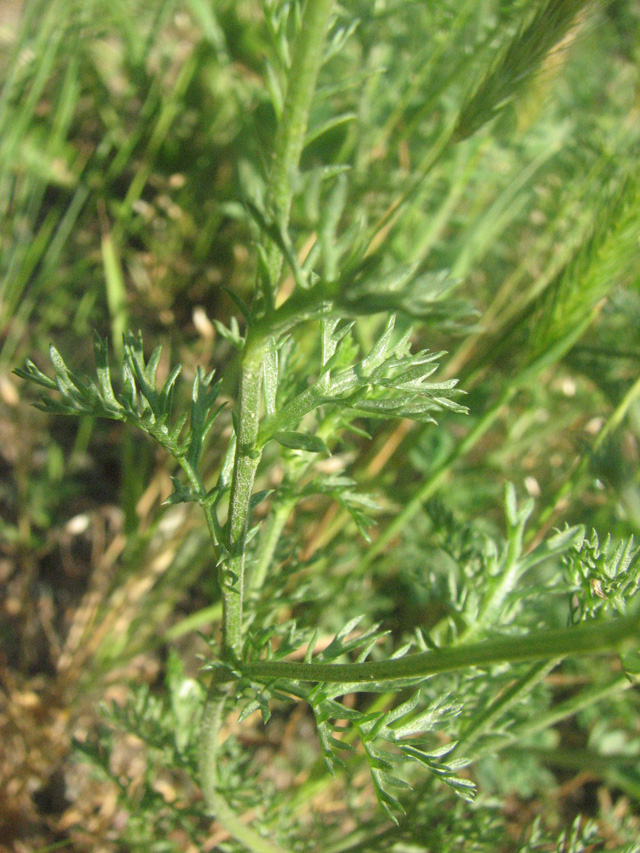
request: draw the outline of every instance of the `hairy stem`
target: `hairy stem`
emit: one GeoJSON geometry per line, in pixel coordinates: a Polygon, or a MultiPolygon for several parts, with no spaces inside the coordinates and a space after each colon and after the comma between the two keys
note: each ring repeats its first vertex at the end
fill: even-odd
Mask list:
{"type": "Polygon", "coordinates": [[[240,659],[242,643],[242,619],[246,542],[250,513],[250,504],[256,472],[260,459],[260,454],[256,447],[259,424],[259,409],[261,396],[262,360],[268,343],[264,340],[254,345],[248,340],[245,349],[241,374],[237,426],[237,444],[231,488],[227,543],[229,557],[221,566],[219,579],[222,592],[223,612],[223,654],[228,659],[240,659]]]}
{"type": "MultiPolygon", "coordinates": [[[[263,360],[274,334],[267,321],[266,325],[249,330],[243,353],[236,427],[237,443],[231,487],[227,537],[229,556],[220,568],[223,614],[222,655],[227,660],[239,660],[242,648],[243,601],[246,545],[253,487],[260,456],[256,443],[259,427],[263,360]]],[[[268,186],[268,199],[281,227],[286,228],[290,214],[294,182],[304,142],[312,97],[322,59],[325,39],[334,0],[309,0],[304,9],[300,29],[294,47],[284,107],[276,138],[268,186]]],[[[219,792],[218,755],[218,739],[228,693],[215,679],[205,704],[201,730],[201,779],[204,797],[209,809],[233,837],[255,853],[287,853],[283,849],[271,843],[243,824],[219,792]]],[[[279,248],[271,242],[267,247],[268,293],[264,294],[268,315],[276,302],[274,291],[283,265],[279,248]]],[[[215,530],[212,516],[206,520],[215,543],[215,530]]]]}
{"type": "Polygon", "coordinates": [[[203,794],[208,811],[232,837],[243,844],[251,853],[290,853],[283,848],[267,840],[242,822],[230,807],[227,801],[219,791],[220,784],[218,768],[219,762],[219,739],[226,702],[229,696],[229,690],[216,682],[215,677],[205,705],[201,729],[200,771],[203,794]]]}
{"type": "Polygon", "coordinates": [[[482,667],[498,663],[514,663],[564,657],[570,655],[586,655],[612,651],[628,641],[640,639],[640,617],[635,615],[607,621],[597,620],[566,628],[534,631],[519,637],[506,637],[474,644],[456,646],[374,663],[335,664],[258,661],[245,664],[241,667],[242,675],[258,680],[284,678],[293,681],[312,681],[353,685],[418,677],[475,666],[482,667]]]}
{"type": "MultiPolygon", "coordinates": [[[[242,645],[242,622],[246,541],[250,511],[250,501],[260,454],[256,446],[259,427],[259,411],[261,399],[262,362],[273,333],[267,326],[249,333],[243,354],[237,422],[238,441],[231,487],[228,533],[229,558],[221,568],[220,575],[223,603],[223,653],[227,659],[239,659],[242,645]]],[[[275,139],[273,159],[267,188],[269,202],[282,228],[287,227],[292,202],[294,182],[304,142],[312,97],[321,63],[325,40],[334,0],[315,0],[306,4],[294,48],[283,112],[275,139]]],[[[281,252],[273,242],[266,246],[270,288],[276,287],[282,264],[281,252]]],[[[275,294],[271,291],[267,296],[267,307],[272,308],[275,294]]]]}
{"type": "MultiPolygon", "coordinates": [[[[335,0],[307,0],[293,50],[284,105],[275,140],[268,189],[268,201],[282,228],[286,229],[289,219],[293,194],[294,181],[304,144],[312,98],[321,64],[326,35],[335,0]]],[[[267,264],[271,286],[276,288],[282,265],[282,256],[280,250],[273,242],[267,248],[267,264]]],[[[271,293],[269,303],[274,299],[271,293]]]]}

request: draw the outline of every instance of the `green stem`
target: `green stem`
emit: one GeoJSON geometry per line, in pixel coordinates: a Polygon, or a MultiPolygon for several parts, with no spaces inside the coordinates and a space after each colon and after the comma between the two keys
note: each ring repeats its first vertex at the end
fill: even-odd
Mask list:
{"type": "MultiPolygon", "coordinates": [[[[237,432],[238,441],[231,487],[228,533],[229,558],[221,567],[220,576],[223,604],[223,652],[227,659],[239,659],[241,652],[246,539],[250,512],[250,501],[260,453],[256,445],[258,435],[262,377],[262,362],[273,335],[268,323],[249,333],[245,346],[240,384],[237,432]]],[[[285,101],[274,144],[274,152],[267,190],[268,201],[283,229],[288,225],[293,195],[294,181],[304,143],[311,102],[322,58],[327,29],[335,0],[314,0],[306,4],[294,46],[285,101]]],[[[282,256],[279,248],[271,241],[266,248],[270,291],[267,295],[268,316],[274,304],[274,292],[282,266],[282,256]]]]}
{"type": "MultiPolygon", "coordinates": [[[[259,427],[263,359],[275,333],[267,318],[266,326],[249,330],[243,353],[236,428],[237,442],[231,486],[227,536],[228,559],[221,566],[219,579],[222,593],[223,625],[222,655],[227,661],[239,660],[241,653],[246,540],[250,515],[250,503],[260,452],[256,446],[259,427]]],[[[312,97],[321,63],[329,21],[335,0],[307,0],[293,51],[285,102],[274,145],[274,155],[267,189],[268,199],[281,227],[285,229],[289,221],[294,182],[304,142],[312,97]]],[[[218,790],[218,738],[228,693],[214,681],[204,710],[201,731],[201,774],[203,793],[209,809],[233,837],[255,853],[286,853],[283,849],[264,839],[240,821],[218,790]]],[[[267,314],[273,313],[274,293],[282,266],[282,256],[277,246],[271,242],[267,247],[268,289],[266,296],[267,314]]],[[[214,519],[210,509],[207,521],[212,538],[216,543],[214,519]]]]}
{"type": "Polygon", "coordinates": [[[205,502],[206,495],[207,491],[201,478],[197,471],[185,457],[179,457],[178,462],[185,473],[190,484],[199,497],[201,501],[200,505],[203,511],[212,543],[217,548],[220,544],[218,540],[218,531],[212,507],[205,502]]]}
{"type": "Polygon", "coordinates": [[[525,524],[528,516],[521,518],[516,527],[509,531],[508,547],[498,576],[491,579],[488,594],[481,603],[477,614],[473,621],[469,623],[464,631],[458,639],[457,644],[466,644],[474,637],[482,633],[496,622],[505,600],[515,587],[520,576],[526,568],[526,563],[521,562],[522,546],[525,524]]]}
{"type": "MultiPolygon", "coordinates": [[[[307,0],[293,49],[291,66],[289,71],[286,96],[274,143],[274,150],[269,179],[268,200],[281,228],[285,229],[288,225],[293,195],[294,181],[304,144],[312,98],[322,60],[326,35],[335,0],[307,0]]],[[[267,246],[267,264],[271,287],[276,288],[282,265],[282,254],[274,242],[267,246]]],[[[270,293],[269,303],[273,304],[273,293],[270,293]]]]}
{"type": "Polygon", "coordinates": [[[329,683],[364,684],[375,682],[401,680],[476,666],[483,667],[498,663],[516,663],[524,661],[546,660],[575,654],[582,655],[602,653],[614,650],[627,641],[640,639],[640,621],[638,614],[604,622],[597,620],[566,628],[534,631],[520,637],[506,637],[477,643],[446,648],[379,662],[346,664],[299,663],[283,661],[257,661],[243,664],[240,668],[243,675],[258,680],[284,678],[293,681],[309,681],[329,683]]]}
{"type": "Polygon", "coordinates": [[[221,566],[219,579],[222,593],[223,613],[223,653],[226,659],[240,659],[242,645],[242,620],[246,542],[250,517],[250,504],[256,472],[260,459],[260,453],[256,447],[259,424],[259,410],[261,398],[262,361],[268,342],[264,340],[254,344],[248,339],[245,349],[240,384],[237,426],[237,443],[231,489],[227,541],[229,557],[221,566]]]}
{"type": "Polygon", "coordinates": [[[247,595],[257,595],[263,586],[277,546],[286,523],[296,502],[295,498],[289,500],[285,500],[277,506],[268,520],[261,536],[259,545],[255,560],[252,566],[247,587],[247,595]]]}
{"type": "MultiPolygon", "coordinates": [[[[307,454],[306,457],[296,456],[283,459],[284,476],[282,483],[283,495],[264,527],[252,566],[247,588],[248,594],[257,596],[264,584],[276,550],[286,524],[299,499],[295,486],[314,464],[307,454]]],[[[338,411],[328,413],[318,426],[316,433],[330,448],[334,442],[340,415],[338,411]]]]}
{"type": "Polygon", "coordinates": [[[215,678],[210,690],[205,705],[201,727],[200,769],[203,794],[208,811],[232,837],[243,844],[251,853],[288,853],[290,852],[264,838],[242,822],[230,807],[227,801],[219,791],[220,783],[218,771],[219,757],[219,737],[224,715],[225,704],[229,696],[229,690],[218,684],[215,678]]]}

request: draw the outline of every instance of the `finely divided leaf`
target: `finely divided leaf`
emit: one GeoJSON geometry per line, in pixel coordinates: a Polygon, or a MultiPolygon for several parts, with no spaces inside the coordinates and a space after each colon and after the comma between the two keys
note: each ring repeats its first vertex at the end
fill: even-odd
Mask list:
{"type": "Polygon", "coordinates": [[[324,441],[317,436],[312,435],[289,430],[285,430],[274,433],[273,438],[283,446],[290,449],[303,450],[308,452],[317,453],[323,452],[330,456],[328,448],[324,441]]]}

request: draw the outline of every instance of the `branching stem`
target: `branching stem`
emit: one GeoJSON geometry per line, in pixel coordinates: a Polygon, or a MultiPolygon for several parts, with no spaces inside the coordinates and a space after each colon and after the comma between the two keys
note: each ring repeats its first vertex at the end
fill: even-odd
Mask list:
{"type": "MultiPolygon", "coordinates": [[[[246,538],[250,513],[250,501],[256,472],[261,455],[256,445],[258,435],[263,360],[273,332],[269,327],[269,315],[274,304],[274,292],[266,293],[267,321],[248,335],[243,354],[237,421],[238,441],[231,490],[227,545],[230,557],[221,568],[220,579],[223,603],[223,655],[230,660],[239,660],[241,650],[246,538]]],[[[268,184],[268,201],[282,228],[286,228],[289,220],[295,177],[304,143],[311,102],[322,58],[325,40],[334,0],[315,0],[306,4],[294,47],[284,106],[274,145],[274,153],[268,184]]],[[[282,257],[279,248],[272,242],[267,247],[268,285],[275,288],[281,271],[282,257]]]]}
{"type": "MultiPolygon", "coordinates": [[[[236,426],[237,444],[231,487],[226,546],[230,554],[220,568],[223,614],[222,657],[228,661],[239,661],[241,655],[246,541],[250,517],[251,499],[260,452],[256,445],[259,427],[263,360],[275,331],[269,326],[275,303],[275,293],[282,266],[282,255],[274,242],[266,246],[268,277],[264,285],[269,291],[263,293],[266,316],[259,328],[249,329],[243,352],[236,426]]],[[[326,35],[335,0],[307,0],[294,46],[284,106],[276,137],[268,185],[268,200],[281,228],[286,228],[289,220],[295,178],[304,142],[311,103],[322,59],[326,35]]],[[[286,853],[281,848],[264,839],[240,821],[218,789],[218,740],[227,694],[215,679],[204,707],[201,735],[201,778],[204,797],[210,810],[233,837],[255,853],[286,853]]],[[[206,519],[215,542],[214,520],[212,516],[206,519]]]]}
{"type": "Polygon", "coordinates": [[[483,667],[498,663],[513,663],[560,658],[570,655],[596,654],[614,650],[626,642],[640,639],[640,617],[636,614],[608,621],[586,622],[574,627],[533,631],[521,637],[508,637],[471,644],[450,647],[390,660],[369,663],[335,664],[258,661],[245,664],[240,668],[244,676],[258,680],[285,678],[291,681],[312,681],[350,685],[399,680],[430,675],[474,666],[483,667]]]}

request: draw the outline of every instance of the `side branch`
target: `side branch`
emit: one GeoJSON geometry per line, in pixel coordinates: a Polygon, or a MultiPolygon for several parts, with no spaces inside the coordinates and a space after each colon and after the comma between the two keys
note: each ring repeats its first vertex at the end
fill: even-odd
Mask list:
{"type": "Polygon", "coordinates": [[[617,650],[622,646],[640,640],[640,618],[638,614],[613,620],[586,622],[574,627],[533,631],[523,636],[503,638],[411,655],[392,660],[368,663],[335,664],[258,661],[243,664],[239,669],[243,676],[259,681],[282,678],[292,681],[306,681],[357,684],[392,681],[425,676],[474,666],[483,667],[498,663],[514,663],[580,655],[599,654],[617,650]]]}

